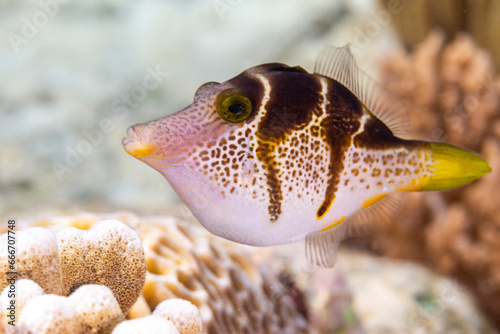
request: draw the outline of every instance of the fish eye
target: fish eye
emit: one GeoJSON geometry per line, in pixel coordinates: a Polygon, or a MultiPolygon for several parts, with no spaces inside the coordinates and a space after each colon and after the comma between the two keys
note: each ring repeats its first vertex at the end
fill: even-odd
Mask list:
{"type": "Polygon", "coordinates": [[[252,105],[250,100],[244,93],[237,89],[229,89],[222,92],[217,99],[217,103],[216,105],[217,111],[221,118],[229,122],[234,123],[242,122],[247,119],[250,115],[252,111],[252,105]]]}
{"type": "Polygon", "coordinates": [[[207,82],[203,84],[202,84],[196,91],[194,95],[194,99],[196,99],[196,95],[197,96],[206,89],[212,86],[220,84],[217,82],[207,82]]]}

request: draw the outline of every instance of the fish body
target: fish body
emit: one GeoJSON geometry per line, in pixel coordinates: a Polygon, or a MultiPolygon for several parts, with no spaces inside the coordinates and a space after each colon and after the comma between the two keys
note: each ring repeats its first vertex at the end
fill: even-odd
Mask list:
{"type": "Polygon", "coordinates": [[[373,217],[366,215],[390,194],[402,191],[446,190],[464,185],[490,171],[488,163],[475,153],[446,144],[401,139],[394,134],[406,126],[404,107],[386,91],[376,85],[359,71],[348,47],[327,49],[319,56],[314,73],[309,73],[300,67],[274,63],[253,67],[224,83],[208,83],[198,88],[192,104],[176,113],[129,129],[123,144],[127,152],[162,173],[202,225],[214,234],[241,243],[258,246],[266,246],[306,240],[308,258],[317,264],[331,266],[339,242],[373,217]]]}

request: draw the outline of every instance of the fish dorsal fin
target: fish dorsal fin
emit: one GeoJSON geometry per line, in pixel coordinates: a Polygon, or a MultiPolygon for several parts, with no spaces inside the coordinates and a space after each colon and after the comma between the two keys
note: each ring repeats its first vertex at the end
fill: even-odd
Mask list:
{"type": "Polygon", "coordinates": [[[343,240],[353,236],[361,236],[387,225],[393,215],[397,210],[399,201],[396,198],[396,196],[391,194],[385,197],[374,204],[351,215],[341,223],[326,230],[312,233],[306,236],[306,257],[312,263],[322,267],[331,267],[334,265],[339,245],[343,240]]]}
{"type": "Polygon", "coordinates": [[[386,89],[379,85],[372,79],[362,71],[358,67],[350,49],[350,45],[348,44],[342,47],[327,47],[319,54],[314,67],[314,73],[336,80],[347,88],[378,118],[396,135],[401,135],[405,133],[409,127],[410,123],[409,116],[403,102],[386,89]]]}

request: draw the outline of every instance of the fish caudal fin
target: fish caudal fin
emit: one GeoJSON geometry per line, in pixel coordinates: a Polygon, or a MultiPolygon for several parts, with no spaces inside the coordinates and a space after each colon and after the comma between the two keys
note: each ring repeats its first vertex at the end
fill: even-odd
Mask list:
{"type": "Polygon", "coordinates": [[[479,155],[473,152],[451,145],[443,143],[428,143],[427,147],[433,161],[432,170],[432,175],[421,180],[418,185],[418,189],[414,190],[426,191],[447,190],[463,186],[481,177],[485,174],[491,172],[488,162],[479,155]]]}

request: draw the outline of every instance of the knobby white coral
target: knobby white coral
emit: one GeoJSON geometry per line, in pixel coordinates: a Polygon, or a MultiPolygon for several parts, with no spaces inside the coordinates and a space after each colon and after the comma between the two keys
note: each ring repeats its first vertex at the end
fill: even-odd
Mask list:
{"type": "Polygon", "coordinates": [[[24,307],[19,316],[18,329],[18,333],[23,334],[29,334],[33,333],[42,334],[71,334],[82,333],[81,323],[77,320],[76,312],[67,297],[52,295],[42,295],[29,300],[24,307]]]}
{"type": "MultiPolygon", "coordinates": [[[[112,292],[108,287],[99,285],[85,285],[79,288],[68,297],[43,294],[43,290],[33,281],[24,279],[17,282],[17,289],[19,296],[16,300],[18,316],[15,323],[16,327],[4,324],[5,333],[36,333],[40,334],[57,333],[66,333],[77,334],[96,333],[105,334],[110,332],[124,317],[119,305],[112,292]]],[[[9,300],[2,297],[2,309],[6,306],[9,300]]],[[[4,295],[8,288],[5,288],[1,295],[4,295]]]]}
{"type": "MultiPolygon", "coordinates": [[[[1,306],[0,314],[2,317],[4,332],[8,334],[15,334],[16,330],[15,326],[10,325],[7,323],[16,320],[16,314],[19,314],[22,310],[27,302],[31,299],[35,297],[43,295],[44,293],[43,289],[37,284],[33,281],[28,279],[21,279],[16,281],[15,286],[15,310],[12,315],[12,317],[8,317],[3,312],[7,311],[10,315],[10,309],[7,308],[12,305],[10,301],[13,299],[9,298],[10,287],[5,287],[0,296],[0,308],[1,306]]],[[[2,328],[0,325],[0,334],[2,328]]]]}
{"type": "Polygon", "coordinates": [[[151,315],[144,317],[125,321],[116,326],[112,333],[113,334],[180,334],[176,327],[172,322],[160,317],[151,315]]]}
{"type": "MultiPolygon", "coordinates": [[[[21,279],[16,281],[16,322],[18,331],[34,333],[53,333],[57,332],[80,333],[109,333],[118,322],[123,320],[126,312],[136,301],[141,292],[145,280],[146,268],[144,252],[139,236],[129,227],[115,219],[96,223],[89,231],[82,231],[72,227],[63,228],[57,235],[45,228],[37,227],[16,231],[17,248],[15,268],[9,268],[7,247],[3,247],[0,255],[2,270],[2,289],[7,283],[7,273],[14,270],[18,272],[20,277],[27,277],[32,280],[21,279]],[[45,308],[40,306],[46,302],[49,307],[45,308]],[[68,299],[62,298],[74,291],[68,299]],[[103,285],[88,285],[94,283],[103,285]]],[[[15,327],[4,324],[9,321],[4,311],[12,298],[7,296],[10,287],[6,286],[2,294],[2,332],[15,332],[15,327]]],[[[7,234],[3,234],[1,237],[7,245],[7,234]]]]}
{"type": "Polygon", "coordinates": [[[197,307],[188,301],[176,298],[162,301],[155,309],[152,314],[156,316],[162,317],[173,322],[181,334],[197,334],[202,333],[202,320],[200,312],[197,307]]]}
{"type": "Polygon", "coordinates": [[[125,315],[138,298],[145,279],[146,267],[143,248],[139,237],[131,228],[116,220],[105,220],[98,223],[89,230],[84,231],[71,227],[67,227],[57,233],[60,252],[60,259],[63,277],[64,289],[64,295],[68,294],[83,284],[99,284],[108,286],[113,292],[125,315]]]}
{"type": "Polygon", "coordinates": [[[83,328],[84,333],[108,333],[120,322],[124,320],[124,316],[118,303],[113,293],[107,286],[99,285],[85,285],[80,287],[68,297],[74,310],[75,309],[77,318],[79,318],[83,328]]]}
{"type": "MultiPolygon", "coordinates": [[[[140,218],[130,214],[120,213],[108,216],[87,214],[70,217],[60,217],[31,223],[31,226],[50,226],[54,229],[71,226],[94,229],[93,225],[104,219],[118,219],[136,231],[143,243],[147,267],[146,281],[142,293],[129,314],[129,318],[148,316],[163,301],[174,298],[187,300],[197,307],[201,315],[204,333],[304,333],[308,331],[308,324],[304,311],[305,305],[299,305],[286,288],[275,275],[271,275],[250,260],[247,253],[239,246],[211,235],[202,229],[190,226],[186,223],[170,217],[140,218]]],[[[97,254],[90,251],[89,241],[81,236],[86,233],[69,229],[68,238],[81,244],[69,247],[66,253],[61,252],[61,257],[64,276],[71,272],[78,276],[79,268],[91,269],[82,264],[82,251],[86,254],[97,254]],[[80,263],[71,267],[71,259],[80,263]]],[[[182,333],[185,324],[190,323],[193,318],[190,312],[170,313],[160,307],[157,312],[174,321],[182,333]]],[[[127,256],[119,257],[120,253],[130,256],[131,251],[124,248],[116,249],[119,254],[109,254],[110,258],[127,262],[127,256]]],[[[100,264],[91,268],[108,268],[100,264]]],[[[62,240],[60,231],[58,238],[62,240]]],[[[93,240],[99,240],[96,235],[93,240]]],[[[85,279],[78,279],[83,283],[85,279]]]]}
{"type": "MultiPolygon", "coordinates": [[[[0,289],[4,289],[7,284],[7,272],[17,271],[19,278],[28,278],[33,280],[43,289],[45,293],[62,294],[62,282],[61,269],[59,261],[59,253],[57,239],[51,231],[38,227],[15,231],[16,248],[14,269],[10,267],[8,247],[0,247],[0,289]]],[[[7,233],[0,235],[0,245],[8,245],[8,238],[7,233]]]]}

